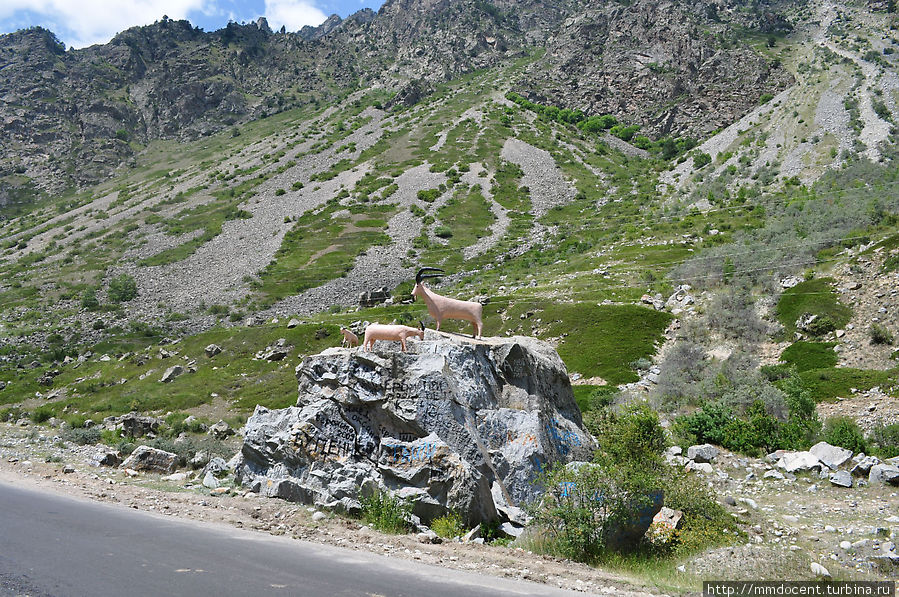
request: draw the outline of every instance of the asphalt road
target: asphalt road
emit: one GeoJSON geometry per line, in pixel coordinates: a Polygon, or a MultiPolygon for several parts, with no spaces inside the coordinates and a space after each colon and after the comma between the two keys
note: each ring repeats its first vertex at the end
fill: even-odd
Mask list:
{"type": "Polygon", "coordinates": [[[519,596],[523,595],[560,596],[584,595],[541,585],[451,570],[368,553],[321,545],[239,529],[225,525],[182,520],[0,483],[0,596],[63,597],[74,596],[97,597],[275,595],[311,597],[373,596],[400,597],[519,596]]]}

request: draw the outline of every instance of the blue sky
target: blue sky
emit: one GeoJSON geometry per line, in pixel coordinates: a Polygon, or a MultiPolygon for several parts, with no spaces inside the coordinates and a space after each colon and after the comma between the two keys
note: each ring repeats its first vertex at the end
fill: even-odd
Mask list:
{"type": "Polygon", "coordinates": [[[23,28],[39,25],[51,30],[67,46],[79,48],[98,43],[106,43],[117,33],[132,26],[150,24],[165,15],[173,19],[185,19],[207,31],[223,28],[231,20],[239,22],[254,21],[260,16],[266,16],[271,27],[276,30],[283,25],[290,31],[295,31],[306,25],[317,25],[333,13],[345,17],[365,7],[377,10],[384,0],[0,0],[0,33],[7,33],[23,28]]]}

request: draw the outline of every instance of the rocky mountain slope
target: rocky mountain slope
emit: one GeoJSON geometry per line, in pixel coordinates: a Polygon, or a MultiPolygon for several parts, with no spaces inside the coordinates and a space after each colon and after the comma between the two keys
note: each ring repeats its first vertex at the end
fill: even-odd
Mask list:
{"type": "Polygon", "coordinates": [[[705,134],[745,113],[763,93],[781,91],[791,79],[778,63],[769,62],[744,44],[742,32],[786,29],[790,24],[770,6],[746,10],[741,3],[692,5],[645,0],[629,5],[612,2],[600,7],[583,2],[487,2],[479,0],[409,2],[387,1],[377,14],[364,10],[344,20],[333,17],[320,26],[295,33],[272,32],[264,20],[244,25],[234,24],[208,34],[183,21],[161,20],[149,26],[129,29],[106,44],[68,52],[49,31],[36,28],[0,36],[0,205],[27,203],[44,194],[99,183],[154,139],[193,139],[292,107],[331,104],[356,89],[380,86],[400,92],[397,100],[413,103],[433,90],[433,85],[469,72],[502,65],[544,46],[547,54],[535,61],[516,87],[547,102],[591,113],[611,113],[628,122],[641,124],[654,135],[705,134]]]}

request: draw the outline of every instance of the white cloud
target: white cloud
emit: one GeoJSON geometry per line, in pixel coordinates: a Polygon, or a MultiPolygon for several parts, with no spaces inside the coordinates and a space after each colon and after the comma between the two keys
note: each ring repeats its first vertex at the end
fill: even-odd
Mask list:
{"type": "Polygon", "coordinates": [[[297,31],[306,25],[317,26],[326,20],[327,16],[324,12],[310,2],[303,0],[265,0],[265,9],[266,17],[272,29],[277,30],[283,25],[289,31],[297,31]]]}
{"type": "Polygon", "coordinates": [[[81,0],[77,2],[70,0],[3,0],[0,4],[0,19],[5,19],[21,11],[29,11],[45,17],[50,21],[66,24],[54,31],[61,36],[68,46],[83,47],[91,44],[108,42],[116,33],[133,26],[150,24],[166,15],[173,19],[187,18],[189,12],[209,9],[205,6],[209,0],[130,0],[123,2],[119,0],[81,0]]]}

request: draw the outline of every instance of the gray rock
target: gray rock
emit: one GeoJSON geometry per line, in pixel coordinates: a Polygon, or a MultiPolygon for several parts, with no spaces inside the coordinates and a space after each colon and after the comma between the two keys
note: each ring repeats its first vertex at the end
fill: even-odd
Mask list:
{"type": "Polygon", "coordinates": [[[481,525],[477,524],[475,527],[470,530],[462,537],[462,541],[466,543],[474,541],[476,539],[481,538],[481,525]]]}
{"type": "Polygon", "coordinates": [[[96,453],[92,460],[94,461],[99,465],[114,467],[119,465],[122,461],[121,453],[119,451],[110,449],[102,449],[96,453]]]}
{"type": "Polygon", "coordinates": [[[899,486],[899,467],[887,464],[878,464],[871,467],[868,478],[868,482],[872,484],[885,485],[889,484],[890,485],[899,486]]]}
{"type": "Polygon", "coordinates": [[[126,468],[141,471],[153,472],[169,474],[173,472],[175,468],[178,456],[172,453],[143,445],[140,446],[122,463],[121,468],[126,468]]]}
{"type": "Polygon", "coordinates": [[[737,504],[736,500],[731,496],[726,496],[723,501],[726,505],[732,506],[736,506],[737,504]]]}
{"type": "Polygon", "coordinates": [[[208,428],[208,435],[220,440],[226,439],[228,437],[235,434],[235,432],[227,423],[221,420],[208,428]]]}
{"type": "Polygon", "coordinates": [[[143,416],[136,412],[131,412],[116,418],[112,422],[116,429],[121,429],[124,435],[134,438],[149,436],[154,437],[162,420],[154,417],[143,416]]]}
{"type": "Polygon", "coordinates": [[[682,455],[683,451],[681,447],[679,446],[672,446],[668,448],[667,448],[665,452],[666,455],[675,456],[677,456],[682,455]]]}
{"type": "Polygon", "coordinates": [[[745,505],[754,510],[758,510],[759,508],[758,504],[753,499],[749,498],[741,497],[737,501],[741,504],[745,505]]]}
{"type": "Polygon", "coordinates": [[[880,460],[876,457],[872,456],[865,456],[857,461],[850,471],[853,476],[862,477],[866,477],[869,475],[871,468],[875,465],[880,464],[880,460]]]}
{"type": "Polygon", "coordinates": [[[219,457],[212,457],[204,467],[202,473],[204,475],[212,473],[215,476],[220,476],[230,471],[230,468],[225,460],[219,457]]]}
{"type": "Polygon", "coordinates": [[[777,463],[778,467],[783,469],[789,473],[803,472],[812,470],[821,471],[823,466],[816,456],[806,451],[801,452],[788,452],[783,454],[781,458],[777,463]]]}
{"type": "Polygon", "coordinates": [[[824,464],[831,469],[836,469],[852,459],[853,452],[845,448],[834,446],[822,441],[809,448],[809,452],[815,456],[824,464]]]}
{"type": "Polygon", "coordinates": [[[288,329],[292,329],[297,327],[300,323],[299,319],[293,318],[288,322],[287,327],[288,329]]]}
{"type": "Polygon", "coordinates": [[[181,482],[187,480],[187,473],[181,472],[177,472],[160,478],[165,481],[177,482],[181,482]]]}
{"type": "Polygon", "coordinates": [[[765,472],[762,478],[769,478],[779,480],[784,480],[785,476],[780,472],[776,470],[772,469],[765,472]]]}
{"type": "Polygon", "coordinates": [[[589,459],[596,444],[584,430],[565,368],[552,346],[533,338],[487,338],[476,342],[462,337],[447,338],[429,331],[423,341],[410,344],[405,354],[386,344],[374,352],[334,348],[304,359],[297,369],[300,396],[296,407],[273,411],[259,406],[245,425],[244,442],[235,462],[237,480],[259,493],[352,512],[360,510],[360,494],[378,489],[414,501],[414,513],[426,522],[455,509],[469,526],[497,518],[498,511],[509,512],[537,498],[543,490],[533,482],[543,468],[556,462],[589,459]]]}
{"type": "Polygon", "coordinates": [[[69,474],[74,473],[76,469],[72,465],[68,464],[67,464],[63,466],[62,471],[65,474],[69,474]]]}
{"type": "Polygon", "coordinates": [[[287,346],[285,339],[279,339],[274,345],[270,346],[263,350],[256,353],[255,358],[259,360],[263,360],[271,362],[277,362],[285,359],[289,354],[291,347],[287,346]]]}
{"type": "Polygon", "coordinates": [[[830,578],[831,576],[830,572],[822,565],[816,562],[812,562],[810,565],[810,569],[812,574],[817,577],[830,578]]]}
{"type": "Polygon", "coordinates": [[[499,526],[499,531],[506,536],[512,538],[516,538],[520,536],[524,531],[524,527],[518,525],[511,522],[504,522],[499,526]]]}
{"type": "Polygon", "coordinates": [[[168,383],[172,381],[177,377],[181,375],[184,371],[183,367],[179,365],[175,365],[167,369],[160,380],[163,383],[168,383]]]}
{"type": "Polygon", "coordinates": [[[698,471],[704,474],[712,474],[714,470],[711,464],[704,462],[700,463],[689,461],[684,469],[687,471],[698,471]]]}
{"type": "Polygon", "coordinates": [[[210,459],[210,453],[206,450],[199,450],[190,458],[189,464],[192,468],[196,468],[205,467],[209,463],[210,459]]]}
{"type": "Polygon", "coordinates": [[[703,444],[688,447],[687,452],[687,458],[699,463],[710,463],[716,458],[720,451],[714,446],[710,444],[703,444]]]}
{"type": "Polygon", "coordinates": [[[438,544],[442,543],[442,538],[430,529],[425,529],[417,534],[416,537],[419,542],[425,544],[438,544]]]}
{"type": "Polygon", "coordinates": [[[0,391],[4,390],[7,386],[7,382],[3,381],[0,381],[0,391]]]}
{"type": "Polygon", "coordinates": [[[838,471],[830,475],[829,479],[832,485],[840,487],[851,488],[853,484],[852,477],[849,471],[842,470],[844,471],[838,471]]]}
{"type": "Polygon", "coordinates": [[[205,353],[207,357],[214,357],[222,352],[222,348],[217,345],[213,343],[205,347],[205,353]]]}
{"type": "Polygon", "coordinates": [[[220,484],[218,480],[212,472],[206,472],[203,478],[202,485],[210,489],[214,489],[219,488],[220,484]]]}

